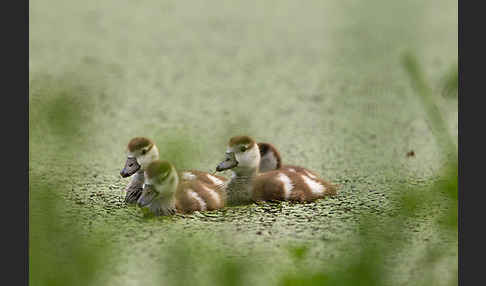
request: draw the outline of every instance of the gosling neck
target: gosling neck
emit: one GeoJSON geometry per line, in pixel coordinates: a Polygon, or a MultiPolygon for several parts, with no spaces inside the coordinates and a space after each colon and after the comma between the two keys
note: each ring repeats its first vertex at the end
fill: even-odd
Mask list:
{"type": "Polygon", "coordinates": [[[257,177],[258,173],[258,167],[253,168],[238,169],[234,170],[231,178],[227,186],[227,205],[238,205],[250,203],[252,198],[252,194],[253,180],[257,177]]]}
{"type": "MultiPolygon", "coordinates": [[[[149,208],[154,214],[159,215],[172,215],[176,212],[175,195],[179,183],[179,179],[176,171],[174,170],[168,179],[167,178],[168,183],[163,185],[156,186],[157,191],[159,192],[159,196],[154,199],[149,206],[149,208]]],[[[146,178],[146,182],[153,183],[154,182],[146,178]]]]}

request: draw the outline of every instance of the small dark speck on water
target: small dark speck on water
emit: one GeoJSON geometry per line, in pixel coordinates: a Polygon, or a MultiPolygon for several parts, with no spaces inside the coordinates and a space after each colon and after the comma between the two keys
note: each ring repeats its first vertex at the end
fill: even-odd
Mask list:
{"type": "Polygon", "coordinates": [[[407,152],[406,156],[409,157],[414,157],[415,155],[415,154],[414,150],[410,150],[412,151],[407,152]]]}

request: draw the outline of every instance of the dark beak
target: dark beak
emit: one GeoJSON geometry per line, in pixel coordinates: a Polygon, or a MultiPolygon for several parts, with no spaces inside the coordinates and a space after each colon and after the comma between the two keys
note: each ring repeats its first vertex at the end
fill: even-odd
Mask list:
{"type": "Polygon", "coordinates": [[[216,168],[216,171],[219,172],[236,167],[238,164],[238,162],[235,157],[235,153],[233,152],[228,152],[230,153],[226,153],[226,157],[225,160],[218,164],[216,168]]]}
{"type": "Polygon", "coordinates": [[[125,165],[123,169],[120,173],[121,177],[125,178],[130,176],[137,172],[140,168],[141,166],[137,163],[136,158],[132,157],[128,157],[126,161],[125,165]]]}

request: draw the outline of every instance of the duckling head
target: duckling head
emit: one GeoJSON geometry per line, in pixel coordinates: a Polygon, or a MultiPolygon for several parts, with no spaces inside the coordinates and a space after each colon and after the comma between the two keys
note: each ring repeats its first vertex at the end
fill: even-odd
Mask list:
{"type": "Polygon", "coordinates": [[[124,167],[120,173],[121,176],[125,178],[130,176],[137,172],[140,169],[145,170],[148,165],[159,158],[159,152],[157,147],[152,140],[144,137],[136,137],[131,139],[127,146],[128,152],[127,159],[124,167]]]}
{"type": "Polygon", "coordinates": [[[260,157],[261,157],[259,169],[260,172],[265,172],[273,170],[280,169],[282,164],[281,161],[281,157],[279,153],[275,147],[272,144],[268,143],[261,142],[257,144],[260,152],[260,157]]]}
{"type": "Polygon", "coordinates": [[[144,182],[142,193],[137,202],[138,207],[146,207],[158,200],[170,201],[178,186],[178,176],[175,167],[171,163],[167,161],[155,160],[149,164],[145,170],[145,184],[144,182]]]}
{"type": "Polygon", "coordinates": [[[260,152],[257,144],[251,137],[247,136],[237,136],[230,139],[226,153],[225,152],[226,158],[222,162],[217,165],[216,171],[222,171],[226,170],[231,169],[237,174],[241,174],[250,172],[254,171],[258,171],[259,166],[260,162],[260,152]]]}

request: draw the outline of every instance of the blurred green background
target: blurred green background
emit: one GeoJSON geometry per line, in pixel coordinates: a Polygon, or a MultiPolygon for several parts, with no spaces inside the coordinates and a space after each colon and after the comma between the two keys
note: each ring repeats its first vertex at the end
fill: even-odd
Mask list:
{"type": "Polygon", "coordinates": [[[34,1],[29,1],[29,99],[30,285],[457,285],[457,84],[457,1],[447,1],[187,1],[34,1]],[[163,159],[173,161],[178,169],[191,168],[212,171],[223,156],[229,137],[243,134],[277,145],[285,163],[301,165],[317,172],[324,178],[342,185],[338,196],[308,204],[264,203],[194,214],[160,218],[145,218],[137,208],[123,204],[123,188],[129,181],[118,176],[125,159],[125,146],[133,136],[148,136],[157,142],[163,159]]]}

